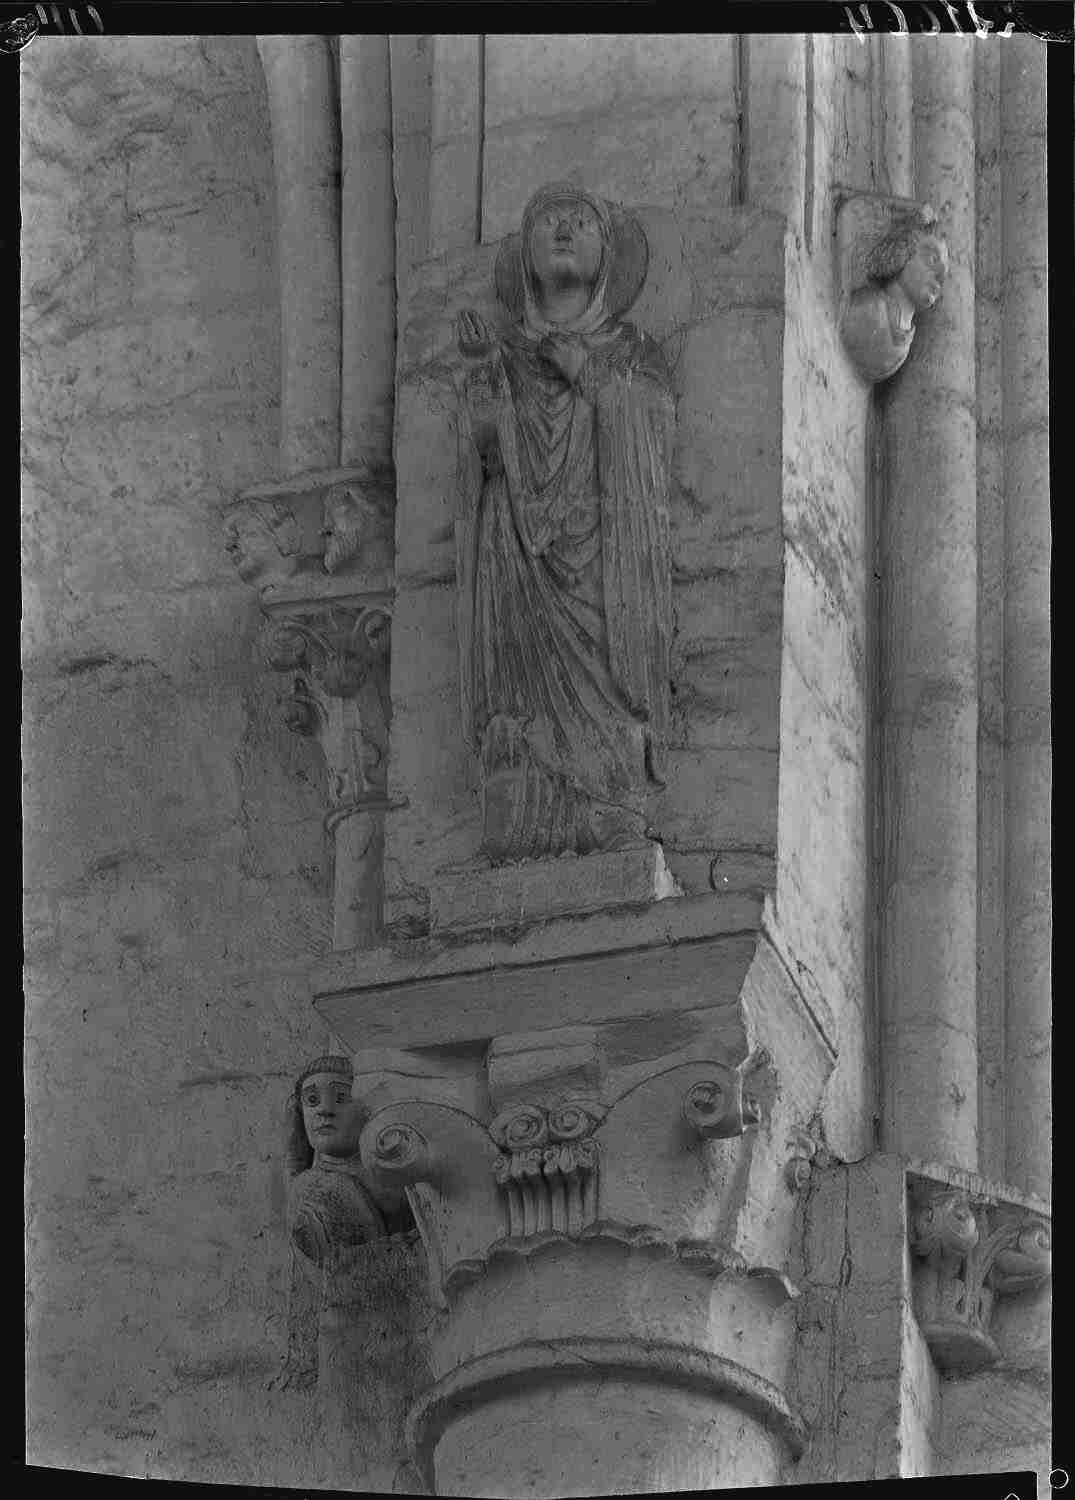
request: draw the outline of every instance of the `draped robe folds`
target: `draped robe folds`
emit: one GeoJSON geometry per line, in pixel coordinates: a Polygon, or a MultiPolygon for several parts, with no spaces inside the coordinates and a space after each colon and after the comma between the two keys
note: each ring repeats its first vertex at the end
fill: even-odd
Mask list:
{"type": "Polygon", "coordinates": [[[486,793],[486,849],[496,858],[522,858],[612,846],[630,823],[641,837],[647,790],[662,783],[667,734],[671,621],[668,490],[675,408],[668,371],[658,347],[629,324],[609,318],[594,331],[572,336],[588,356],[574,386],[539,350],[540,339],[519,325],[503,338],[475,379],[484,386],[484,419],[472,421],[464,464],[464,511],[458,528],[462,705],[465,737],[482,759],[486,793]],[[490,834],[490,785],[514,775],[512,827],[490,834]]]}

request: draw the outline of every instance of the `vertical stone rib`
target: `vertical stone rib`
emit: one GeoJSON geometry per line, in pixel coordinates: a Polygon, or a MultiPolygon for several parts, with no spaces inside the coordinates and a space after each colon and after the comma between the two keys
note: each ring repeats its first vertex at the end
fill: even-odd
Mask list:
{"type": "Polygon", "coordinates": [[[806,98],[805,37],[761,34],[747,37],[748,72],[746,110],[749,120],[749,150],[745,153],[746,201],[751,207],[768,208],[785,214],[794,231],[802,234],[803,222],[806,98]]]}
{"type": "Polygon", "coordinates": [[[1044,45],[1030,36],[1005,40],[1001,66],[1001,151],[1004,293],[1002,316],[1004,479],[1006,513],[1004,626],[1006,859],[1006,1010],[1007,1178],[1014,1185],[1048,1197],[1050,1184],[1049,1048],[1051,973],[1049,594],[1050,538],[1048,424],[1047,221],[1045,178],[1044,45]]]}
{"type": "Polygon", "coordinates": [[[881,984],[886,1148],[974,1170],[977,1164],[977,757],[978,709],[974,252],[975,248],[973,40],[930,38],[914,52],[916,195],[936,207],[949,242],[951,267],[941,304],[921,320],[913,352],[887,396],[887,504],[882,519],[881,726],[884,821],[881,879],[881,984]]]}
{"type": "Polygon", "coordinates": [[[393,35],[390,40],[393,165],[396,203],[397,286],[405,280],[414,265],[430,254],[430,168],[432,121],[432,74],[433,38],[428,35],[393,35]]]}
{"type": "Polygon", "coordinates": [[[876,183],[881,190],[895,196],[908,197],[912,196],[912,95],[910,50],[906,36],[889,33],[875,37],[875,85],[877,92],[878,139],[875,143],[876,183]]]}
{"type": "Polygon", "coordinates": [[[482,88],[483,52],[481,36],[473,35],[436,35],[433,44],[432,107],[430,162],[430,252],[438,254],[476,244],[481,218],[480,192],[482,136],[482,88]]]}
{"type": "Polygon", "coordinates": [[[1004,928],[1005,837],[1004,832],[1004,466],[1002,422],[1002,295],[1003,291],[999,89],[1002,47],[975,48],[977,173],[976,208],[978,235],[976,279],[978,551],[979,583],[979,887],[978,922],[979,1170],[991,1179],[1004,1180],[1006,1172],[1004,1134],[1004,928]]]}
{"type": "Polygon", "coordinates": [[[392,174],[392,131],[388,35],[356,34],[340,36],[341,231],[342,321],[340,462],[344,467],[370,459],[377,467],[391,460],[395,363],[395,204],[392,174]]]}
{"type": "Polygon", "coordinates": [[[281,314],[281,470],[284,477],[311,469],[335,467],[339,456],[340,358],[339,143],[335,73],[329,38],[317,36],[259,36],[258,47],[266,78],[272,130],[276,191],[281,314]]]}

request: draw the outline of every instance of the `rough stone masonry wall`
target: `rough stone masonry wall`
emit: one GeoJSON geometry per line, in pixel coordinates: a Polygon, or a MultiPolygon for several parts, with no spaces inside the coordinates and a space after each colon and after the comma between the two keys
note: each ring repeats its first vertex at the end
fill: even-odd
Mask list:
{"type": "Polygon", "coordinates": [[[297,1063],[325,1044],[303,987],[305,961],[330,945],[331,904],[318,769],[311,750],[282,726],[253,640],[258,614],[223,550],[218,512],[234,492],[275,476],[278,429],[278,325],[270,135],[255,38],[38,39],[22,56],[24,720],[29,1266],[28,1456],[33,1463],[186,1479],[334,1483],[333,1453],[310,1454],[311,1400],[265,1394],[282,1352],[288,1266],[282,1230],[281,1107],[297,1063]]]}

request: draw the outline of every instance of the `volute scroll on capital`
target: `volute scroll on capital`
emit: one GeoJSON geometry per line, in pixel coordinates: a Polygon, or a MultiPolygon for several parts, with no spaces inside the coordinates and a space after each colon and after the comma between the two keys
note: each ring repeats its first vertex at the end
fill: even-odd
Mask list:
{"type": "Polygon", "coordinates": [[[371,1179],[405,1189],[444,1291],[452,1291],[502,1254],[538,1254],[551,1242],[608,1239],[641,1250],[674,1254],[713,1271],[741,1263],[728,1235],[721,1237],[721,1222],[733,1208],[740,1182],[740,1152],[762,1113],[739,1068],[714,1061],[659,1067],[607,1104],[596,1094],[554,1092],[543,1099],[534,1093],[506,1104],[487,1123],[452,1103],[405,1097],[376,1109],[363,1128],[359,1152],[371,1179]]]}
{"type": "Polygon", "coordinates": [[[761,1110],[757,1097],[744,1089],[743,1074],[735,1069],[715,1069],[712,1076],[697,1081],[688,1088],[683,1098],[682,1113],[688,1125],[703,1139],[728,1139],[741,1135],[748,1127],[761,1123],[761,1110]]]}

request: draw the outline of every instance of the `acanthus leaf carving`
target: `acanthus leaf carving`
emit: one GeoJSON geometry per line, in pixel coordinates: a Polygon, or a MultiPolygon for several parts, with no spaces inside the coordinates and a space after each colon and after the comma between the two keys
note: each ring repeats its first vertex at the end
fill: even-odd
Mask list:
{"type": "Polygon", "coordinates": [[[494,1175],[505,1196],[508,1238],[524,1238],[548,1232],[573,1236],[596,1219],[598,1150],[591,1134],[606,1112],[597,1100],[566,1099],[547,1107],[519,1102],[501,1111],[490,1124],[489,1133],[503,1153],[494,1161],[494,1175]]]}
{"type": "Polygon", "coordinates": [[[1051,1238],[1047,1220],[1019,1205],[975,1200],[967,1190],[912,1177],[910,1244],[915,1264],[914,1289],[916,1315],[938,1367],[949,1372],[964,1373],[983,1368],[1001,1356],[990,1329],[996,1298],[1019,1294],[1042,1284],[1051,1271],[1051,1238]]]}
{"type": "Polygon", "coordinates": [[[390,614],[383,604],[329,604],[290,610],[269,620],[265,645],[266,662],[276,671],[293,677],[285,711],[289,728],[317,739],[326,761],[330,820],[365,806],[384,806],[390,707],[387,681],[390,614]]]}
{"type": "Polygon", "coordinates": [[[271,669],[292,678],[283,713],[288,729],[317,741],[325,761],[328,810],[324,822],[334,841],[333,945],[337,950],[369,945],[381,926],[383,833],[390,715],[388,668],[393,552],[394,474],[391,465],[370,460],[342,469],[314,471],[243,494],[224,519],[228,553],[241,578],[258,591],[265,627],[263,637],[264,656],[271,669]]]}
{"type": "MultiPolygon", "coordinates": [[[[734,1247],[743,1168],[751,1159],[751,1130],[761,1119],[749,1072],[715,1060],[660,1065],[608,1102],[600,1096],[517,1079],[512,1087],[524,1091],[485,1122],[470,1109],[408,1095],[406,1071],[391,1088],[398,1102],[378,1108],[363,1129],[361,1156],[373,1179],[404,1188],[427,1247],[437,1290],[446,1293],[464,1284],[500,1253],[533,1253],[546,1244],[576,1244],[606,1234],[601,1226],[615,1225],[618,1241],[628,1225],[630,1246],[648,1246],[710,1272],[743,1260],[734,1247]]],[[[555,1046],[531,1051],[536,1074],[555,1068],[555,1046]]],[[[577,1067],[578,1041],[565,1050],[577,1067]]],[[[506,1053],[516,1069],[523,1052],[506,1053]]],[[[438,1083],[446,1102],[454,1086],[438,1083]]]]}

